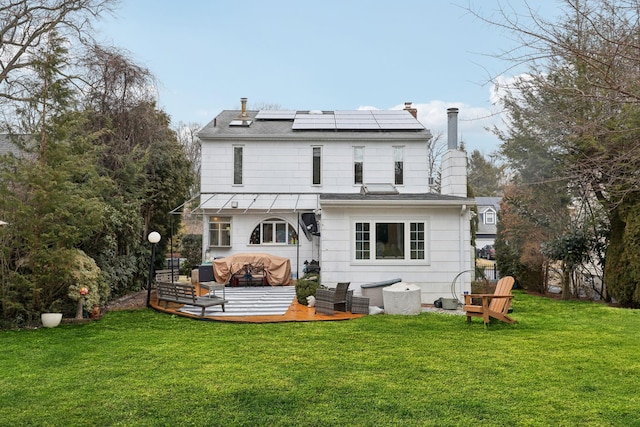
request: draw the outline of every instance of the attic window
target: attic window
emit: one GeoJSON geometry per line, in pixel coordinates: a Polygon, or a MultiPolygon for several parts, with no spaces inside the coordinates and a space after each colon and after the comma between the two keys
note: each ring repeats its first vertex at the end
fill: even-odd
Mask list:
{"type": "Polygon", "coordinates": [[[240,127],[248,127],[251,125],[252,121],[251,120],[247,120],[235,119],[237,120],[232,120],[229,124],[229,126],[240,127]]]}
{"type": "Polygon", "coordinates": [[[492,225],[496,224],[496,211],[490,208],[483,213],[483,223],[487,225],[492,225]]]}
{"type": "Polygon", "coordinates": [[[367,195],[368,194],[387,195],[398,194],[398,190],[394,185],[386,183],[371,183],[369,184],[363,184],[361,188],[361,194],[367,195]]]}

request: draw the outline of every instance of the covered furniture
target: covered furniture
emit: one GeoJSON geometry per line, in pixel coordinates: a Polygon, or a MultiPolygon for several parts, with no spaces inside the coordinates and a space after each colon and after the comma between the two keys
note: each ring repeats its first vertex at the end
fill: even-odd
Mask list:
{"type": "Polygon", "coordinates": [[[498,281],[496,288],[493,294],[465,294],[465,304],[464,308],[467,316],[467,322],[471,322],[471,317],[482,317],[485,325],[489,323],[491,317],[511,324],[515,321],[507,315],[510,307],[513,296],[511,290],[515,281],[512,276],[506,276],[498,281]],[[480,300],[480,305],[473,305],[473,299],[480,300]]]}
{"type": "MultiPolygon", "coordinates": [[[[248,279],[246,276],[247,265],[252,270],[259,266],[261,272],[264,272],[264,278],[260,277],[260,280],[272,286],[289,285],[291,280],[291,264],[289,259],[268,254],[262,253],[241,253],[213,260],[213,268],[215,281],[221,283],[231,283],[232,277],[238,273],[248,279]]],[[[253,280],[253,273],[251,273],[251,280],[253,280]]]]}
{"type": "Polygon", "coordinates": [[[370,301],[370,305],[379,307],[383,306],[383,288],[402,281],[403,280],[400,278],[393,279],[384,281],[369,283],[361,285],[362,297],[368,297],[370,301]]]}
{"type": "Polygon", "coordinates": [[[422,309],[421,304],[421,292],[420,287],[414,284],[402,282],[399,282],[383,288],[383,296],[384,310],[386,314],[416,315],[421,313],[422,309]]]}
{"type": "Polygon", "coordinates": [[[347,312],[347,293],[350,282],[341,282],[334,288],[318,288],[316,291],[315,312],[323,314],[333,315],[335,311],[347,312]]]}
{"type": "Polygon", "coordinates": [[[231,286],[266,286],[268,283],[264,266],[261,261],[251,264],[246,264],[238,271],[233,273],[230,282],[231,286]]]}

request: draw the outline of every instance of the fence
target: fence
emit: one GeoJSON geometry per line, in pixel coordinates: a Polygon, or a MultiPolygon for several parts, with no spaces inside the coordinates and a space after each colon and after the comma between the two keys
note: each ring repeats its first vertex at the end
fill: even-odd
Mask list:
{"type": "Polygon", "coordinates": [[[500,278],[496,263],[491,264],[493,265],[487,266],[476,266],[476,278],[484,278],[491,281],[496,281],[500,278]]]}

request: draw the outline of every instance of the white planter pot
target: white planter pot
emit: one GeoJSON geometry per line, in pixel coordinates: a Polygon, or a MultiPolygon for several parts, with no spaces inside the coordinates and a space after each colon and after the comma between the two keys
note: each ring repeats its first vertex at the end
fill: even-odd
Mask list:
{"type": "Polygon", "coordinates": [[[44,327],[51,328],[58,326],[60,324],[62,317],[62,313],[42,313],[41,316],[41,320],[44,327]]]}

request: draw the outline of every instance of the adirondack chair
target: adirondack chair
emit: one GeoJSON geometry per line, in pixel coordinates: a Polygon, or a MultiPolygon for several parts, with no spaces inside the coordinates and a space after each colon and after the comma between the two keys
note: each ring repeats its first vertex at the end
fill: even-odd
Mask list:
{"type": "Polygon", "coordinates": [[[347,296],[348,287],[351,282],[342,282],[337,284],[336,289],[329,289],[317,288],[316,293],[315,312],[324,314],[333,315],[335,311],[341,311],[346,312],[347,296]]]}
{"type": "Polygon", "coordinates": [[[498,281],[496,288],[493,294],[469,294],[465,295],[465,304],[464,308],[466,312],[467,322],[471,322],[471,317],[482,317],[485,325],[487,325],[491,317],[507,323],[512,323],[515,321],[507,315],[510,307],[513,296],[511,290],[515,281],[512,276],[506,276],[498,281]],[[482,299],[482,305],[473,305],[471,300],[475,298],[482,299]]]}

